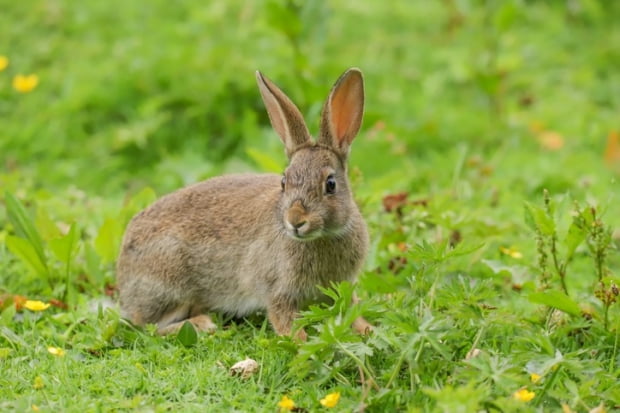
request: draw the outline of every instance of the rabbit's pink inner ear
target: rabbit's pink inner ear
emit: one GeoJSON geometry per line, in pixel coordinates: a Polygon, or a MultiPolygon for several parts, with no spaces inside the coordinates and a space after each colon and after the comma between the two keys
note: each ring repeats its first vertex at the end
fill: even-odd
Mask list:
{"type": "Polygon", "coordinates": [[[364,98],[363,78],[361,72],[357,69],[350,69],[338,80],[329,100],[329,115],[333,137],[341,149],[346,149],[342,146],[350,145],[360,128],[363,116],[364,98]]]}

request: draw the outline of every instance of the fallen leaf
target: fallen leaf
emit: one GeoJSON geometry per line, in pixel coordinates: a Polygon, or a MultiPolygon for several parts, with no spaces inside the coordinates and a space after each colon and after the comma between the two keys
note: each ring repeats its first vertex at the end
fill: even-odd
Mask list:
{"type": "Polygon", "coordinates": [[[236,363],[230,368],[230,374],[234,376],[240,375],[242,379],[247,379],[259,369],[259,365],[255,360],[248,358],[236,363]]]}
{"type": "Polygon", "coordinates": [[[400,193],[385,195],[382,201],[384,209],[387,213],[395,211],[400,214],[400,209],[407,204],[407,198],[408,194],[405,192],[400,192],[400,193]]]}
{"type": "Polygon", "coordinates": [[[607,144],[605,149],[604,158],[607,163],[611,165],[616,164],[620,162],[620,134],[615,131],[611,131],[608,136],[607,140],[607,144]]]}
{"type": "Polygon", "coordinates": [[[55,307],[66,310],[67,308],[68,310],[68,305],[62,301],[61,301],[57,299],[50,299],[49,302],[53,307],[55,307]]]}
{"type": "Polygon", "coordinates": [[[113,297],[116,293],[118,290],[117,286],[114,284],[106,283],[105,287],[104,288],[104,294],[109,297],[113,297]]]}
{"type": "Polygon", "coordinates": [[[18,295],[14,295],[13,297],[13,301],[15,305],[16,310],[18,310],[18,311],[24,308],[25,303],[28,301],[26,297],[24,296],[18,295]]]}
{"type": "Polygon", "coordinates": [[[548,150],[555,151],[561,149],[564,145],[564,138],[558,132],[552,131],[542,131],[537,137],[540,144],[543,148],[548,150]]]}

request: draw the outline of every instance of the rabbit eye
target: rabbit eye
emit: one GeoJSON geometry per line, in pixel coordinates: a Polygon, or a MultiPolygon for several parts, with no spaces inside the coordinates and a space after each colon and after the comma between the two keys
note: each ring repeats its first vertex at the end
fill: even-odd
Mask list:
{"type": "Polygon", "coordinates": [[[283,176],[281,182],[281,186],[283,192],[285,189],[286,182],[286,178],[287,177],[283,176]]]}
{"type": "Polygon", "coordinates": [[[336,190],[336,181],[334,176],[333,175],[329,175],[325,183],[325,192],[328,194],[334,194],[336,190]]]}

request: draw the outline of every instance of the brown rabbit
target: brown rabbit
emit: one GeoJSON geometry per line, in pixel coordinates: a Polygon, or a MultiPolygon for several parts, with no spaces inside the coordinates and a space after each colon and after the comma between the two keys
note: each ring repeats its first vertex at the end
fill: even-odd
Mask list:
{"type": "MultiPolygon", "coordinates": [[[[354,281],[363,264],[368,248],[367,228],[352,196],[347,177],[347,160],[350,146],[361,125],[364,101],[363,78],[360,70],[353,68],[345,72],[333,86],[323,110],[319,137],[316,143],[312,140],[300,111],[280,89],[260,73],[256,73],[258,85],[272,124],[284,144],[289,162],[283,176],[272,174],[241,174],[216,177],[164,196],[132,219],[125,233],[117,267],[122,315],[138,325],[155,322],[161,335],[177,331],[188,320],[200,331],[214,330],[215,326],[206,312],[213,311],[240,316],[264,309],[277,334],[290,334],[297,312],[308,304],[320,300],[322,296],[316,285],[329,286],[331,282],[354,281]]],[[[360,317],[353,325],[361,333],[372,327],[360,317]]],[[[301,330],[297,335],[304,340],[306,334],[301,330]]]]}

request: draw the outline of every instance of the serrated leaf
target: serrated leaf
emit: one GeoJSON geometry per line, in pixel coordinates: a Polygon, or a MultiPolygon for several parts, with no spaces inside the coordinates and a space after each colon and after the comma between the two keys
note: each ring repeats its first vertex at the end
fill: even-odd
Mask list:
{"type": "Polygon", "coordinates": [[[10,192],[5,192],[5,199],[8,218],[15,230],[18,236],[28,241],[34,251],[39,258],[39,262],[45,269],[44,273],[47,273],[47,264],[42,240],[26,210],[19,200],[13,196],[10,192]]]}
{"type": "Polygon", "coordinates": [[[190,347],[194,346],[197,342],[197,333],[192,323],[187,320],[182,326],[177,334],[177,338],[181,344],[185,347],[190,347]]]}
{"type": "Polygon", "coordinates": [[[400,288],[406,287],[408,284],[408,280],[404,277],[400,277],[390,273],[384,273],[379,275],[372,272],[360,278],[359,284],[365,291],[383,294],[387,294],[395,292],[400,288]]]}
{"type": "Polygon", "coordinates": [[[47,277],[48,273],[47,266],[41,260],[35,248],[28,240],[15,236],[7,235],[6,240],[6,247],[27,266],[36,276],[47,277]]]}
{"type": "Polygon", "coordinates": [[[553,220],[546,212],[543,208],[539,207],[528,202],[525,202],[525,221],[528,226],[534,230],[538,229],[542,234],[547,235],[553,235],[555,231],[555,224],[553,220]]]}
{"type": "Polygon", "coordinates": [[[582,313],[577,303],[565,294],[559,291],[545,291],[543,292],[539,292],[531,293],[528,297],[529,301],[533,303],[546,305],[557,309],[569,314],[578,316],[582,313]]]}

